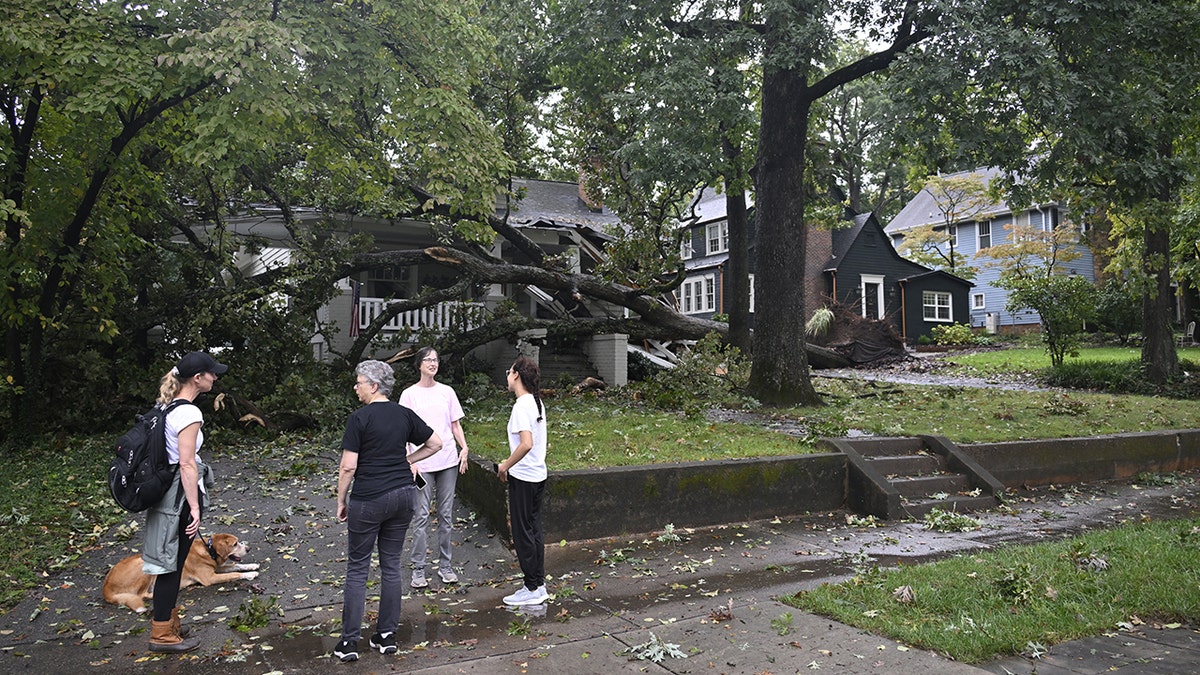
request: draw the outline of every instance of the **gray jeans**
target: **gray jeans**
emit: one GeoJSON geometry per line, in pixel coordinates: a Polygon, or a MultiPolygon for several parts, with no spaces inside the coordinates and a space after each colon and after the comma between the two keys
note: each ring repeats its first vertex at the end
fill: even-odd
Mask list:
{"type": "Polygon", "coordinates": [[[401,614],[402,580],[402,550],[407,529],[412,519],[413,505],[416,500],[416,489],[412,484],[389,491],[375,500],[363,501],[350,500],[348,511],[348,555],[342,619],[342,639],[355,642],[361,637],[362,621],[365,613],[366,585],[372,554],[377,542],[381,581],[377,630],[381,633],[396,632],[401,614]]]}
{"type": "Polygon", "coordinates": [[[423,474],[426,479],[426,486],[418,492],[412,524],[413,532],[413,540],[411,561],[414,569],[424,571],[427,558],[427,528],[436,489],[438,543],[439,547],[439,570],[452,570],[451,534],[453,519],[453,504],[458,472],[458,464],[442,470],[423,474]]]}

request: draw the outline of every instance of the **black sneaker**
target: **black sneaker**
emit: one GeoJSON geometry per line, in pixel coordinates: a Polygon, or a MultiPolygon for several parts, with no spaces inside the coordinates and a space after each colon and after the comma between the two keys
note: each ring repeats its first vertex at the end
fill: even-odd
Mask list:
{"type": "Polygon", "coordinates": [[[370,638],[369,643],[371,648],[376,649],[382,654],[393,654],[397,652],[395,634],[390,632],[385,634],[377,633],[370,638]]]}
{"type": "Polygon", "coordinates": [[[344,662],[356,661],[359,657],[357,643],[357,641],[353,642],[346,640],[341,640],[333,652],[333,656],[344,662]]]}

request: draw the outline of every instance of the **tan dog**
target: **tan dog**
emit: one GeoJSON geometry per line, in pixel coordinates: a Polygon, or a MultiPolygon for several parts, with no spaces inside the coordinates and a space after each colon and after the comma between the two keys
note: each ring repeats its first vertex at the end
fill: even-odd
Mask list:
{"type": "MultiPolygon", "coordinates": [[[[215,534],[210,539],[216,554],[216,560],[211,556],[203,540],[199,538],[193,541],[190,552],[185,562],[180,585],[180,589],[195,584],[206,586],[216,583],[253,579],[258,576],[259,564],[241,564],[240,559],[247,554],[247,546],[232,534],[215,534]]],[[[113,604],[122,604],[139,613],[146,611],[145,601],[153,597],[154,582],[156,577],[143,573],[141,555],[132,555],[118,562],[107,575],[103,584],[103,596],[106,601],[113,604]]]]}

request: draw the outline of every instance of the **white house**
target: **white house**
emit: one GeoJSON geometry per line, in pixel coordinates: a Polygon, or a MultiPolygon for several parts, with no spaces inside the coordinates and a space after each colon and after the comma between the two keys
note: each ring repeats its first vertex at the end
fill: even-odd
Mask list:
{"type": "MultiPolygon", "coordinates": [[[[520,199],[511,205],[498,198],[497,214],[543,248],[548,255],[565,256],[576,270],[588,272],[603,258],[602,248],[612,238],[606,231],[620,224],[615,214],[586,200],[577,182],[513,180],[520,199]]],[[[337,326],[339,330],[313,337],[314,357],[324,360],[332,350],[342,351],[383,311],[389,301],[413,297],[428,288],[449,288],[459,280],[454,269],[435,263],[372,270],[339,281],[340,293],[317,313],[321,322],[337,326]]],[[[467,330],[480,324],[499,302],[510,298],[527,315],[551,317],[580,312],[608,311],[585,300],[577,306],[566,306],[553,295],[534,286],[513,284],[491,284],[480,292],[469,292],[459,299],[399,314],[385,325],[381,336],[404,342],[416,330],[432,327],[437,330],[467,330]]],[[[439,244],[429,222],[411,219],[378,219],[340,214],[328,215],[307,208],[295,211],[302,226],[311,228],[326,220],[322,226],[329,236],[348,237],[358,233],[370,234],[378,251],[420,249],[439,244]]],[[[264,248],[243,255],[239,265],[245,273],[256,273],[290,261],[290,236],[277,209],[267,208],[225,220],[236,236],[257,236],[267,243],[264,248]]],[[[625,336],[598,336],[578,346],[604,381],[620,386],[627,381],[625,336]]],[[[524,262],[521,253],[498,237],[492,254],[514,263],[524,262]]],[[[511,358],[511,345],[494,345],[478,354],[486,360],[511,358]]]]}

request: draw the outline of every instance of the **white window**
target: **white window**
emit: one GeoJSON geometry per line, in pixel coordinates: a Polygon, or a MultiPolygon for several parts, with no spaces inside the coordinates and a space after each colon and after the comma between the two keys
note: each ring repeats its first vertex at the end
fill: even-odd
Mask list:
{"type": "Polygon", "coordinates": [[[945,322],[953,322],[951,300],[951,294],[948,292],[932,291],[923,291],[923,305],[924,319],[928,321],[945,322]]]}
{"type": "Polygon", "coordinates": [[[957,231],[957,225],[949,225],[948,228],[949,241],[949,245],[953,248],[958,248],[957,231]]]}
{"type": "Polygon", "coordinates": [[[870,319],[883,319],[885,310],[884,301],[884,277],[880,275],[861,275],[860,287],[862,311],[862,317],[870,319]]]}
{"type": "Polygon", "coordinates": [[[972,310],[981,310],[985,309],[985,295],[982,293],[976,293],[972,295],[972,310]]]}
{"type": "Polygon", "coordinates": [[[991,221],[982,221],[978,223],[978,250],[982,250],[991,246],[991,221]]]}
{"type": "Polygon", "coordinates": [[[683,260],[691,259],[693,256],[693,241],[691,230],[685,233],[680,245],[680,255],[683,260]]]}
{"type": "Polygon", "coordinates": [[[706,228],[707,252],[708,255],[725,252],[729,250],[728,237],[728,221],[721,221],[708,224],[706,228]]]}
{"type": "Polygon", "coordinates": [[[687,279],[678,291],[679,297],[679,304],[681,312],[685,314],[692,314],[714,312],[716,305],[715,279],[712,274],[687,279]]]}

